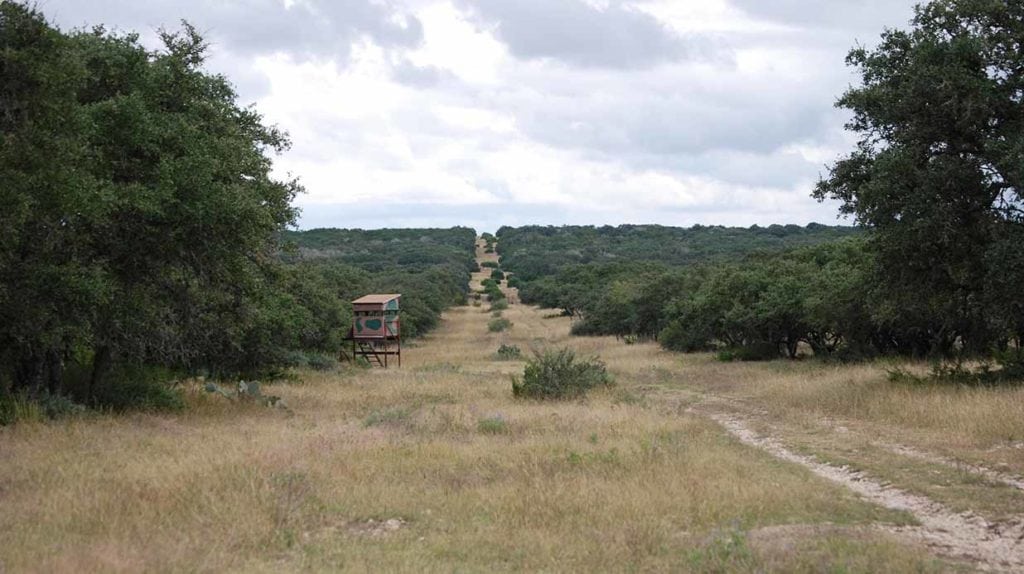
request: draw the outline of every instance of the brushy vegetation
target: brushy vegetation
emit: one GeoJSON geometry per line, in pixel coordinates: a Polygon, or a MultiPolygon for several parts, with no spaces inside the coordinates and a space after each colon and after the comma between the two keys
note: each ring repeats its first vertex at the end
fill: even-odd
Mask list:
{"type": "Polygon", "coordinates": [[[496,352],[496,357],[500,360],[516,360],[521,358],[522,354],[520,347],[515,345],[503,344],[499,346],[496,352]]]}
{"type": "Polygon", "coordinates": [[[0,70],[5,88],[1,108],[18,112],[0,115],[0,297],[0,395],[7,405],[36,400],[47,413],[59,398],[102,410],[179,409],[182,403],[171,382],[194,376],[229,379],[275,376],[290,365],[332,369],[330,360],[350,322],[349,300],[371,291],[403,293],[403,337],[412,338],[434,327],[445,307],[465,302],[476,237],[471,229],[287,232],[297,216],[292,201],[302,188],[297,181],[274,179],[272,155],[289,148],[287,134],[265,124],[253,109],[240,106],[228,80],[202,69],[207,44],[196,30],[186,24],[179,32],[161,32],[162,50],[147,50],[136,35],[98,30],[63,32],[50,25],[30,4],[0,2],[0,70]]]}
{"type": "Polygon", "coordinates": [[[912,29],[885,31],[877,48],[854,48],[847,59],[863,80],[840,97],[839,105],[854,114],[850,127],[861,138],[856,149],[835,164],[814,191],[815,198],[840,200],[842,213],[853,215],[864,229],[778,226],[748,229],[704,228],[678,229],[653,226],[500,228],[502,265],[520,276],[522,300],[560,309],[578,319],[573,334],[657,335],[666,348],[684,351],[719,349],[722,360],[796,357],[803,344],[817,356],[848,360],[884,355],[942,358],[955,364],[931,375],[934,381],[1009,380],[1020,377],[1013,368],[966,370],[960,366],[965,359],[991,360],[996,354],[1024,347],[1024,195],[1020,170],[1024,125],[1019,79],[1022,57],[1017,40],[1024,31],[1024,12],[1005,3],[931,2],[917,7],[912,29]]]}
{"type": "Polygon", "coordinates": [[[491,319],[488,323],[488,331],[493,333],[502,332],[509,329],[513,326],[512,322],[506,318],[499,317],[491,319]]]}
{"type": "Polygon", "coordinates": [[[500,311],[507,310],[509,306],[507,299],[503,298],[492,302],[490,308],[491,311],[500,311]]]}
{"type": "Polygon", "coordinates": [[[603,362],[596,357],[586,358],[578,358],[573,350],[568,347],[556,350],[548,349],[534,352],[534,357],[527,362],[522,378],[512,377],[512,391],[514,396],[535,399],[561,399],[576,398],[582,396],[594,388],[610,386],[614,383],[603,362]]]}

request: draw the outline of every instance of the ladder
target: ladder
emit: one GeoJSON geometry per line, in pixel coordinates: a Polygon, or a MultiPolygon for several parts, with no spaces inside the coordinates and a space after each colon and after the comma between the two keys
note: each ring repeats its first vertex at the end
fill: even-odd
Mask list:
{"type": "Polygon", "coordinates": [[[377,366],[381,367],[385,367],[385,363],[380,354],[379,355],[374,344],[366,341],[357,341],[359,349],[358,355],[364,356],[371,364],[376,363],[377,366]]]}

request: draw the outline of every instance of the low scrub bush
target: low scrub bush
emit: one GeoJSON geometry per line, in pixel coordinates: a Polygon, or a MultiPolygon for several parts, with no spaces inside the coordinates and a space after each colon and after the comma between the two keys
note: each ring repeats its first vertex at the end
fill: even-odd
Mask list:
{"type": "Polygon", "coordinates": [[[951,361],[940,361],[933,363],[930,372],[925,375],[918,375],[901,368],[895,368],[888,371],[888,377],[891,382],[916,385],[936,384],[968,386],[968,387],[1024,384],[1024,362],[1014,353],[1008,354],[997,354],[995,366],[988,362],[984,362],[972,368],[961,362],[951,361]]]}
{"type": "Polygon", "coordinates": [[[111,372],[95,388],[90,399],[90,405],[102,410],[110,410],[116,412],[123,412],[136,410],[149,411],[182,411],[186,406],[180,389],[174,388],[173,383],[177,378],[173,372],[159,367],[123,365],[111,372]]]}
{"type": "Polygon", "coordinates": [[[503,271],[499,269],[493,269],[490,274],[490,278],[495,280],[495,281],[499,282],[505,279],[505,275],[503,271]]]}
{"type": "Polygon", "coordinates": [[[596,357],[579,359],[571,349],[564,348],[557,350],[546,350],[542,352],[535,352],[534,358],[529,360],[524,370],[522,379],[513,376],[512,387],[513,395],[517,397],[540,399],[563,399],[581,397],[593,388],[610,386],[614,383],[604,364],[596,357]]]}
{"type": "Polygon", "coordinates": [[[493,311],[500,311],[508,309],[509,305],[507,299],[499,299],[492,302],[490,309],[493,311]]]}
{"type": "Polygon", "coordinates": [[[39,397],[31,398],[23,394],[6,394],[0,391],[0,426],[10,425],[20,422],[40,422],[68,417],[85,412],[86,408],[65,396],[45,394],[39,397]]]}
{"type": "Polygon", "coordinates": [[[329,371],[337,369],[339,365],[338,361],[333,357],[323,353],[299,351],[292,351],[287,354],[286,361],[286,366],[297,368],[307,368],[319,371],[329,371]]]}
{"type": "Polygon", "coordinates": [[[501,332],[507,330],[513,326],[512,322],[505,318],[495,318],[488,322],[488,328],[489,332],[501,332]]]}
{"type": "Polygon", "coordinates": [[[479,265],[483,268],[488,268],[495,269],[499,268],[499,264],[497,262],[493,261],[485,261],[479,265]]]}
{"type": "Polygon", "coordinates": [[[767,361],[776,359],[780,357],[780,352],[778,346],[772,343],[765,342],[724,349],[718,352],[716,356],[718,360],[723,362],[742,361],[767,361]]]}
{"type": "Polygon", "coordinates": [[[500,360],[513,360],[521,358],[521,350],[518,346],[512,345],[502,344],[496,352],[496,357],[500,360]]]}

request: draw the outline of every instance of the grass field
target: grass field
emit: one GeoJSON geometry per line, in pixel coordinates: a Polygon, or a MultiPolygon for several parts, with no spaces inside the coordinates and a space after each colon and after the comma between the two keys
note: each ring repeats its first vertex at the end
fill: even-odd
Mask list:
{"type": "Polygon", "coordinates": [[[814,363],[720,364],[708,356],[668,354],[651,344],[626,345],[612,338],[569,338],[569,321],[517,303],[501,313],[513,326],[500,333],[489,333],[487,304],[449,310],[441,328],[404,352],[402,369],[299,373],[301,382],[272,386],[290,407],[288,411],[236,404],[189,386],[189,409],[181,415],[102,416],[0,429],[0,571],[559,571],[635,571],[922,572],[1009,567],[945,553],[922,538],[903,534],[918,527],[913,513],[871,504],[836,482],[740,441],[706,414],[711,411],[742,417],[751,427],[819,460],[850,465],[901,489],[1009,525],[1024,514],[1024,491],[995,479],[1024,474],[1024,390],[918,388],[887,382],[884,365],[830,367],[814,363]],[[510,378],[524,363],[494,357],[501,343],[529,348],[566,345],[603,358],[618,385],[575,402],[539,403],[512,399],[510,378]]]}

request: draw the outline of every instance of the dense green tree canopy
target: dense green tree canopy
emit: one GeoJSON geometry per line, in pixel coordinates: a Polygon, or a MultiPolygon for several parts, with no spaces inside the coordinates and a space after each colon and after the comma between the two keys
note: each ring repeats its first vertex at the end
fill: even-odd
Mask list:
{"type": "Polygon", "coordinates": [[[102,29],[65,34],[49,26],[37,11],[16,3],[0,4],[0,182],[0,230],[0,345],[17,387],[56,386],[64,363],[73,359],[92,362],[98,377],[115,356],[121,359],[193,367],[204,360],[207,339],[240,324],[264,281],[263,270],[275,260],[277,234],[295,219],[291,201],[300,188],[295,181],[277,181],[270,176],[270,154],[285,149],[289,143],[279,130],[264,126],[259,115],[236,104],[234,91],[225,79],[201,71],[205,47],[199,35],[186,24],[179,33],[162,32],[163,50],[148,52],[133,34],[111,34],[102,29]]]}
{"type": "Polygon", "coordinates": [[[814,195],[840,199],[843,210],[871,229],[871,248],[878,253],[879,281],[888,286],[879,305],[888,308],[895,328],[909,313],[937,351],[948,353],[956,344],[978,352],[1005,339],[1008,329],[1021,337],[1022,294],[1005,288],[1024,279],[1024,268],[1018,264],[1024,213],[1024,3],[995,0],[938,0],[918,6],[911,31],[887,30],[876,49],[856,48],[847,61],[858,69],[863,80],[840,98],[838,105],[853,112],[849,128],[861,136],[856,150],[833,166],[829,178],[820,183],[814,195]]]}

